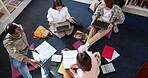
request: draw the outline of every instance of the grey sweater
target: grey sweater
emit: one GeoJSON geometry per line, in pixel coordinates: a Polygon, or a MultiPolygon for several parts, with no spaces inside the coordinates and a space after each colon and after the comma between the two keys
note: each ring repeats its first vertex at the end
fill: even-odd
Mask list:
{"type": "Polygon", "coordinates": [[[10,34],[7,34],[3,41],[4,46],[9,54],[10,56],[11,57],[16,59],[17,60],[22,62],[23,59],[26,58],[25,54],[26,56],[29,48],[28,45],[29,47],[28,42],[25,34],[24,31],[20,37],[14,37],[10,34]]]}

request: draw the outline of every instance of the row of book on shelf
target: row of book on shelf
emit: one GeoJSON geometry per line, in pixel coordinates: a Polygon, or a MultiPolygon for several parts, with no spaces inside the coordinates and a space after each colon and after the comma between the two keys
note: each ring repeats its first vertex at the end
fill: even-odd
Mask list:
{"type": "Polygon", "coordinates": [[[131,5],[143,7],[148,9],[148,0],[127,0],[127,5],[131,5]]]}
{"type": "Polygon", "coordinates": [[[25,0],[2,0],[2,1],[5,5],[9,5],[16,6],[16,7],[23,1],[25,0]]]}
{"type": "Polygon", "coordinates": [[[6,7],[10,13],[11,14],[16,8],[17,7],[23,2],[21,1],[25,1],[23,0],[2,0],[2,1],[6,6],[6,7]]]}

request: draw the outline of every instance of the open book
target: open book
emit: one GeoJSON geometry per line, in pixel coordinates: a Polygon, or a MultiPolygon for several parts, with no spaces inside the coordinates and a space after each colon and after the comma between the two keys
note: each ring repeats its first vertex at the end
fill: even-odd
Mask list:
{"type": "Polygon", "coordinates": [[[37,48],[36,46],[36,51],[40,53],[42,55],[47,59],[49,59],[57,50],[46,41],[42,42],[37,48]]]}
{"type": "Polygon", "coordinates": [[[71,64],[76,64],[76,57],[78,53],[78,51],[76,50],[71,50],[67,51],[63,51],[63,57],[64,67],[65,69],[69,69],[71,64]]]}

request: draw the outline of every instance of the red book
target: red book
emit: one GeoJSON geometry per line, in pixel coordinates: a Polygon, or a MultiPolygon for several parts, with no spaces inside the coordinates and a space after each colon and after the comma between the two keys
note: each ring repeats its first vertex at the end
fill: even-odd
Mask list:
{"type": "Polygon", "coordinates": [[[115,49],[115,48],[108,46],[105,45],[104,49],[102,53],[102,57],[106,58],[111,60],[113,55],[113,53],[115,49]]]}

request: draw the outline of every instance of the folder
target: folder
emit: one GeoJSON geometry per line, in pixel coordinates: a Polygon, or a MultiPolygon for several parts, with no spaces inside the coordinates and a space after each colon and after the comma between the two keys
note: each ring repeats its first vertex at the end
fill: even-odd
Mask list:
{"type": "Polygon", "coordinates": [[[115,49],[115,48],[108,46],[105,45],[105,46],[102,53],[102,57],[106,58],[111,60],[113,55],[113,53],[115,49]]]}
{"type": "Polygon", "coordinates": [[[73,44],[71,45],[77,50],[81,45],[85,45],[79,40],[77,41],[73,44]]]}
{"type": "Polygon", "coordinates": [[[58,70],[58,73],[63,74],[64,68],[64,63],[63,60],[58,70]]]}

